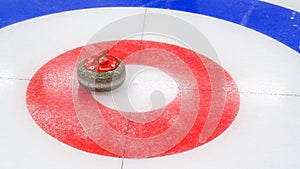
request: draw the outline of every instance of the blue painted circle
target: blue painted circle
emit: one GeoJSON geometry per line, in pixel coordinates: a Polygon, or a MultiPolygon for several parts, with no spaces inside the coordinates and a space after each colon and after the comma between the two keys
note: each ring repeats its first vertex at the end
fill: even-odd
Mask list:
{"type": "Polygon", "coordinates": [[[235,23],[244,26],[262,33],[279,41],[300,53],[300,13],[289,9],[256,0],[189,0],[187,4],[187,0],[173,0],[169,1],[161,0],[85,0],[78,1],[68,0],[61,1],[51,0],[35,1],[37,0],[2,0],[0,3],[0,28],[28,19],[49,14],[72,10],[100,7],[146,7],[168,9],[190,12],[214,17],[235,23]]]}

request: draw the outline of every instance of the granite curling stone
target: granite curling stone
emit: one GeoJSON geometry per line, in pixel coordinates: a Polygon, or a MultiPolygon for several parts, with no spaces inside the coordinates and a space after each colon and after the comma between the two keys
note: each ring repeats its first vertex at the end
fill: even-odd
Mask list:
{"type": "Polygon", "coordinates": [[[86,57],[88,58],[81,60],[77,67],[77,77],[80,84],[87,89],[93,91],[109,91],[117,88],[122,85],[125,79],[126,73],[125,66],[123,62],[118,58],[108,54],[109,50],[108,49],[101,51],[98,55],[86,57]]]}

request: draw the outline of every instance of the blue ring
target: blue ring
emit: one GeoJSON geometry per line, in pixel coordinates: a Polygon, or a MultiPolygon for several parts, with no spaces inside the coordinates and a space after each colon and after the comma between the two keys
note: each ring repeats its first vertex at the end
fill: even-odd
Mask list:
{"type": "Polygon", "coordinates": [[[100,7],[147,7],[169,9],[182,11],[206,15],[232,22],[260,32],[279,41],[300,53],[300,13],[289,9],[256,0],[188,0],[190,1],[182,0],[113,0],[83,0],[79,1],[69,0],[60,1],[52,0],[45,0],[41,1],[31,0],[2,0],[0,3],[0,28],[22,21],[36,17],[60,12],[81,9],[100,7]]]}

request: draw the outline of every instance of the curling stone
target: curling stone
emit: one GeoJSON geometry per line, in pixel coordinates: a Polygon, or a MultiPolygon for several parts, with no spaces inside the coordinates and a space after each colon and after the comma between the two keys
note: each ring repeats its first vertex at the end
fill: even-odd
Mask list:
{"type": "Polygon", "coordinates": [[[93,91],[109,91],[118,88],[124,82],[126,73],[125,66],[123,62],[118,58],[108,54],[109,50],[108,49],[100,52],[98,55],[92,56],[87,57],[87,58],[80,61],[77,67],[77,77],[80,84],[87,89],[93,91]]]}

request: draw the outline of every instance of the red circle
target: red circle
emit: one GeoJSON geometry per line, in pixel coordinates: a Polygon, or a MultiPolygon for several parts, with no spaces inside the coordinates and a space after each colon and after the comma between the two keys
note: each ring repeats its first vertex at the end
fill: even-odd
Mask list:
{"type": "MultiPolygon", "coordinates": [[[[85,151],[108,156],[122,156],[119,154],[113,153],[95,143],[93,139],[87,134],[77,116],[72,94],[72,85],[74,85],[74,71],[79,58],[83,55],[85,56],[94,55],[101,50],[112,46],[115,42],[104,42],[74,49],[62,54],[50,61],[37,71],[30,83],[27,90],[27,103],[28,109],[33,118],[42,129],[55,138],[71,146],[85,151]]],[[[223,70],[219,65],[209,59],[190,50],[173,45],[162,43],[148,41],[144,41],[141,49],[141,41],[122,41],[113,46],[110,52],[111,55],[117,56],[125,61],[125,63],[137,64],[141,64],[157,67],[170,74],[170,69],[176,76],[181,73],[174,68],[170,68],[162,66],[163,58],[154,60],[146,57],[140,58],[135,57],[131,59],[127,57],[136,52],[143,50],[156,48],[170,52],[180,58],[189,68],[198,86],[198,93],[200,97],[199,108],[198,114],[191,128],[183,139],[177,144],[166,151],[154,156],[163,156],[178,153],[192,149],[201,145],[211,140],[219,135],[227,129],[235,118],[239,108],[239,96],[237,88],[233,80],[226,71],[224,74],[225,79],[224,84],[224,105],[219,115],[219,121],[215,127],[207,125],[211,118],[210,113],[215,105],[211,105],[214,96],[217,96],[215,89],[212,84],[213,78],[209,75],[218,69],[223,70]],[[206,128],[212,133],[205,134],[206,128]],[[201,137],[205,137],[204,141],[200,141],[201,137]],[[213,128],[212,131],[209,127],[213,128]]],[[[125,112],[120,112],[108,108],[99,103],[97,103],[104,119],[111,128],[124,135],[134,138],[148,138],[162,133],[169,129],[175,122],[169,120],[178,118],[178,110],[176,110],[180,104],[180,95],[167,106],[168,113],[161,113],[156,120],[143,124],[129,120],[131,128],[127,130],[123,130],[128,124],[128,119],[123,116],[125,112]]],[[[90,94],[85,89],[80,89],[88,98],[90,94]]],[[[129,155],[127,157],[135,157],[129,155]]],[[[189,105],[192,107],[196,105],[189,105]]]]}

